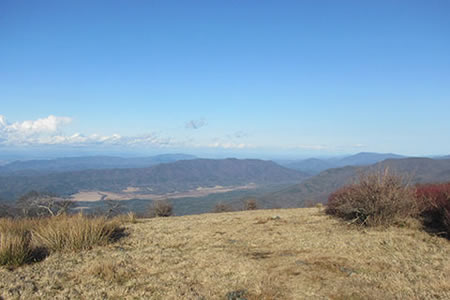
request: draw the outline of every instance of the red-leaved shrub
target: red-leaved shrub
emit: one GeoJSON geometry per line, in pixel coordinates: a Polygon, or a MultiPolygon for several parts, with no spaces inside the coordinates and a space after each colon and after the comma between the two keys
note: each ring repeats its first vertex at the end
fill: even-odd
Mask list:
{"type": "Polygon", "coordinates": [[[424,225],[430,229],[442,235],[450,237],[450,181],[449,183],[435,184],[424,184],[416,186],[416,195],[423,219],[424,219],[424,225]]]}

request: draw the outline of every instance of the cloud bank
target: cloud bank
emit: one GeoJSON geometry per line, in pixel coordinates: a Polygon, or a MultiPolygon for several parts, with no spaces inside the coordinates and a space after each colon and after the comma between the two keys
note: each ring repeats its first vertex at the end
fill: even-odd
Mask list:
{"type": "Polygon", "coordinates": [[[56,132],[58,129],[60,127],[70,123],[72,119],[68,117],[59,117],[51,115],[45,118],[38,119],[34,121],[30,120],[21,122],[17,122],[10,124],[8,122],[4,116],[0,114],[0,133],[8,135],[15,135],[20,134],[26,136],[42,133],[49,133],[56,132]]]}
{"type": "MultiPolygon", "coordinates": [[[[64,132],[64,128],[72,122],[72,118],[68,117],[62,117],[51,115],[45,118],[12,123],[8,122],[5,116],[0,115],[0,146],[6,147],[11,146],[29,146],[52,145],[61,145],[81,147],[110,146],[137,147],[146,147],[161,148],[165,147],[180,148],[208,148],[241,149],[251,147],[250,145],[241,142],[237,143],[227,138],[223,140],[215,138],[209,141],[199,142],[192,138],[183,140],[178,139],[153,132],[137,136],[122,136],[118,134],[108,135],[95,134],[87,135],[80,133],[72,133],[68,134],[64,132]]],[[[186,128],[193,129],[197,129],[207,125],[206,121],[203,119],[199,120],[193,120],[186,123],[186,128]]]]}
{"type": "Polygon", "coordinates": [[[86,135],[79,133],[70,134],[68,135],[61,132],[64,127],[72,122],[72,118],[68,117],[61,117],[50,115],[48,117],[35,120],[28,120],[20,122],[9,123],[4,115],[0,115],[0,145],[7,146],[49,145],[70,145],[74,146],[91,145],[121,145],[125,146],[142,145],[158,146],[159,147],[170,145],[172,139],[159,137],[156,133],[152,133],[140,136],[126,137],[116,134],[108,136],[96,134],[86,135]]]}

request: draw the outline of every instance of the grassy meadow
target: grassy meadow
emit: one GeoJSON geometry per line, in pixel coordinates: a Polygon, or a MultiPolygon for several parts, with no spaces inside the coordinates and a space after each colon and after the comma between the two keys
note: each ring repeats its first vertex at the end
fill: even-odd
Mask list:
{"type": "Polygon", "coordinates": [[[236,299],[328,299],[448,299],[450,295],[450,283],[447,278],[450,271],[450,244],[447,239],[426,233],[416,221],[405,222],[402,226],[386,227],[361,227],[328,215],[322,207],[293,209],[261,210],[164,218],[138,219],[124,216],[120,222],[125,228],[124,236],[117,240],[92,244],[84,250],[73,243],[64,251],[55,246],[43,261],[30,263],[14,268],[0,267],[0,296],[6,299],[236,299]]]}

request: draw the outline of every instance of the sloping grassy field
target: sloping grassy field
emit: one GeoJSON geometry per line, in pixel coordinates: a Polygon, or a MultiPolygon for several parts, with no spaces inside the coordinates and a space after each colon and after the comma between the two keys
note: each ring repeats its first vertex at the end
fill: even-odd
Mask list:
{"type": "Polygon", "coordinates": [[[126,224],[128,236],[111,245],[76,253],[54,253],[43,261],[11,270],[0,268],[0,295],[5,299],[230,299],[239,296],[243,299],[450,299],[450,241],[432,236],[411,225],[403,228],[373,229],[359,228],[325,215],[320,207],[304,209],[265,210],[138,220],[137,224],[126,224]]]}

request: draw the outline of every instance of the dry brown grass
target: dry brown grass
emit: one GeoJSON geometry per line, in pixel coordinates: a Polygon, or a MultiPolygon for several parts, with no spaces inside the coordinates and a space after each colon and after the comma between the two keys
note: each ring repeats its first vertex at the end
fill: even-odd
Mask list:
{"type": "Polygon", "coordinates": [[[126,263],[122,261],[123,262],[117,262],[104,259],[89,266],[86,270],[86,274],[90,275],[96,278],[99,278],[104,281],[114,284],[122,285],[134,277],[134,270],[127,268],[126,263]]]}
{"type": "Polygon", "coordinates": [[[57,217],[34,219],[25,218],[23,219],[0,219],[0,265],[5,265],[11,267],[16,267],[24,264],[43,259],[48,252],[63,251],[73,251],[90,249],[94,246],[99,245],[104,245],[112,241],[120,232],[120,223],[116,220],[108,220],[103,217],[89,218],[82,215],[67,216],[63,215],[57,217]]]}
{"type": "Polygon", "coordinates": [[[90,251],[54,253],[42,262],[21,267],[12,272],[0,268],[0,296],[6,299],[22,298],[37,299],[225,299],[230,292],[245,290],[247,299],[450,299],[449,264],[450,242],[446,239],[433,236],[415,228],[406,227],[374,228],[350,226],[343,222],[324,214],[321,208],[301,209],[263,210],[166,218],[140,219],[138,223],[127,225],[129,236],[105,247],[96,248],[90,251]]]}
{"type": "Polygon", "coordinates": [[[124,225],[129,224],[136,224],[138,221],[138,216],[133,212],[127,212],[129,213],[119,215],[114,217],[113,220],[118,222],[119,223],[124,225]]]}
{"type": "Polygon", "coordinates": [[[31,236],[30,229],[33,227],[30,221],[18,221],[11,219],[0,219],[0,265],[5,265],[11,267],[16,267],[32,260],[33,252],[33,247],[31,243],[31,236]]]}
{"type": "Polygon", "coordinates": [[[39,225],[32,230],[33,238],[36,243],[51,251],[73,251],[86,250],[90,249],[94,246],[101,245],[105,245],[113,239],[119,227],[118,222],[110,221],[104,217],[87,217],[81,214],[70,216],[61,216],[39,220],[39,225]]]}

